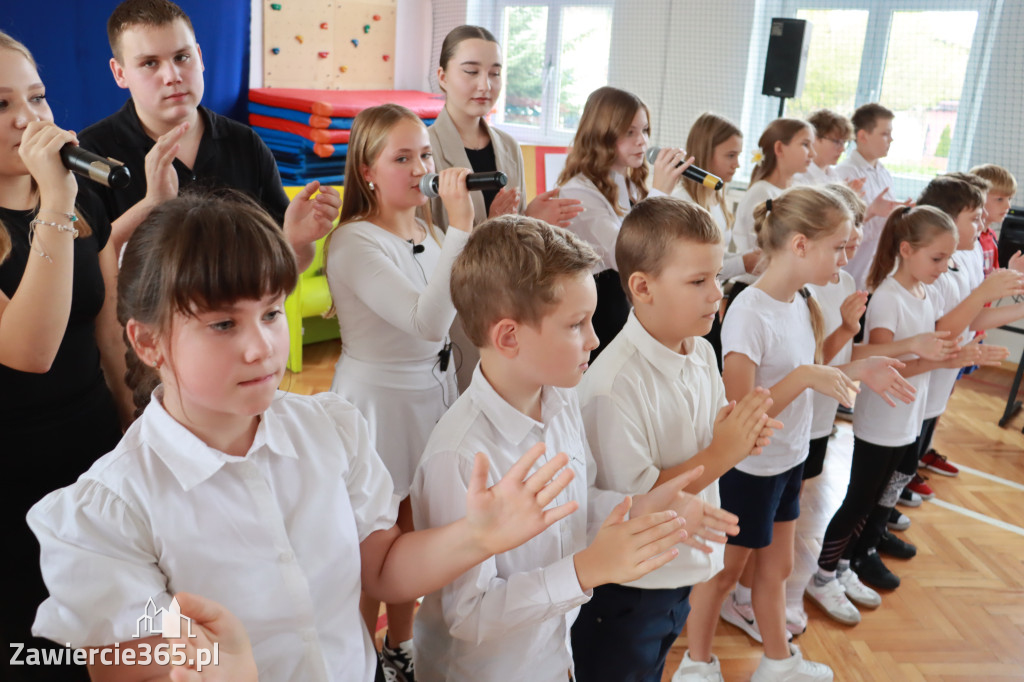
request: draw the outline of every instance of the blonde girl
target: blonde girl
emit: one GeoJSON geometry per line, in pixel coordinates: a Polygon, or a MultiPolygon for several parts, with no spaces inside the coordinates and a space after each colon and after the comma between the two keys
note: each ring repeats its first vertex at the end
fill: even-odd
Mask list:
{"type": "Polygon", "coordinates": [[[594,271],[599,301],[592,321],[601,345],[590,355],[594,359],[625,324],[630,307],[620,282],[615,261],[615,243],[623,218],[634,204],[650,195],[667,195],[672,191],[684,171],[693,161],[681,149],[662,148],[653,166],[652,189],[648,190],[648,175],[652,173],[645,156],[651,134],[649,109],[636,95],[607,85],[596,90],[589,95],[564,167],[558,180],[562,198],[579,199],[585,210],[570,223],[569,228],[588,242],[597,252],[601,259],[594,271]]]}

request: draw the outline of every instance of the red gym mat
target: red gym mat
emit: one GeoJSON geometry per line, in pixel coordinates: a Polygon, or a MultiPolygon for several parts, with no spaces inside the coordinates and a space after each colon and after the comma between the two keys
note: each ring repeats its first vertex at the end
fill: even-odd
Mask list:
{"type": "Polygon", "coordinates": [[[315,128],[284,119],[253,114],[249,114],[249,125],[273,129],[298,135],[315,142],[326,144],[343,144],[349,142],[350,130],[334,130],[315,128]]]}
{"type": "Polygon", "coordinates": [[[249,91],[250,101],[270,106],[282,107],[323,116],[336,117],[353,117],[366,108],[386,103],[397,103],[410,109],[422,118],[436,118],[444,106],[444,95],[415,91],[389,90],[327,90],[272,88],[256,88],[249,91]]]}

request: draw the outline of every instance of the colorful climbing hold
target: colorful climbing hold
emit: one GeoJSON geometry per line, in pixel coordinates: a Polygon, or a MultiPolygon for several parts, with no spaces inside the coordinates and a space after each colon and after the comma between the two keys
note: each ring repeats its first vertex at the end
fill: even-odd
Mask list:
{"type": "Polygon", "coordinates": [[[282,5],[278,3],[272,3],[270,6],[272,10],[279,11],[282,9],[282,5]]]}
{"type": "Polygon", "coordinates": [[[303,36],[299,35],[296,35],[295,38],[298,43],[302,44],[304,41],[303,36]]]}
{"type": "Polygon", "coordinates": [[[280,54],[281,51],[279,47],[273,47],[271,50],[272,53],[276,55],[279,54],[280,54]]]}
{"type": "Polygon", "coordinates": [[[342,73],[346,73],[348,69],[348,67],[343,65],[339,67],[339,71],[342,73]]]}
{"type": "Polygon", "coordinates": [[[379,21],[381,20],[381,16],[382,15],[376,14],[372,17],[374,21],[379,21]]]}
{"type": "Polygon", "coordinates": [[[328,29],[328,23],[326,22],[322,22],[323,23],[320,23],[319,27],[324,30],[328,29]]]}
{"type": "Polygon", "coordinates": [[[369,24],[367,24],[363,26],[363,29],[364,33],[368,34],[371,28],[369,24]]]}
{"type": "Polygon", "coordinates": [[[390,59],[390,55],[385,54],[385,55],[382,56],[383,61],[388,62],[390,59]]]}
{"type": "Polygon", "coordinates": [[[318,53],[318,57],[322,59],[327,58],[329,54],[327,51],[321,51],[319,52],[318,53]]]}
{"type": "Polygon", "coordinates": [[[352,39],[351,42],[355,48],[359,46],[359,40],[357,39],[352,39]]]}

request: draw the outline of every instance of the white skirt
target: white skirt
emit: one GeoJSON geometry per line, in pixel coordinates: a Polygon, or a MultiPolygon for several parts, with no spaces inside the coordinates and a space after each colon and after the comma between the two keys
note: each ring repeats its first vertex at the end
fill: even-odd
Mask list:
{"type": "Polygon", "coordinates": [[[446,372],[441,372],[436,361],[390,364],[367,363],[342,354],[337,364],[331,390],[352,403],[366,419],[378,454],[392,476],[396,498],[400,500],[408,496],[413,476],[433,428],[458,395],[454,363],[450,363],[446,372]]]}

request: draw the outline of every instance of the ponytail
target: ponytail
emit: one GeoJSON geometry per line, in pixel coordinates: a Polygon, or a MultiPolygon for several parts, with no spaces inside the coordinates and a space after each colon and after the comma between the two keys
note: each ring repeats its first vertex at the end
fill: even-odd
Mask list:
{"type": "Polygon", "coordinates": [[[951,218],[945,213],[931,206],[901,206],[894,210],[889,216],[881,233],[876,251],[866,281],[869,290],[877,289],[896,267],[901,243],[906,242],[915,250],[927,245],[943,233],[948,233],[956,237],[956,228],[951,218]]]}
{"type": "Polygon", "coordinates": [[[806,287],[799,289],[799,294],[804,298],[808,307],[810,316],[810,320],[815,342],[814,362],[817,364],[824,364],[823,351],[823,346],[826,334],[824,314],[819,303],[806,287]]]}

